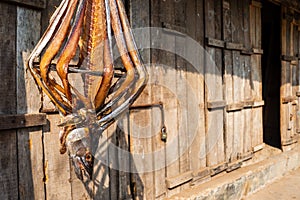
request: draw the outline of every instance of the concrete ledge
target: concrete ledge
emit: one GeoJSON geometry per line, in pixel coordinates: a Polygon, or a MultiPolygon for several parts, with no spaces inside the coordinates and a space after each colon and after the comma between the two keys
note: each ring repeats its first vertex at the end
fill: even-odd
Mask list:
{"type": "Polygon", "coordinates": [[[182,199],[187,200],[207,200],[224,199],[233,200],[242,199],[246,196],[262,188],[267,184],[272,182],[280,178],[290,171],[296,169],[300,167],[300,149],[299,144],[292,150],[274,155],[265,159],[265,160],[241,168],[232,172],[223,175],[218,177],[213,177],[210,181],[203,184],[194,188],[183,191],[181,193],[170,198],[176,200],[182,199]]]}

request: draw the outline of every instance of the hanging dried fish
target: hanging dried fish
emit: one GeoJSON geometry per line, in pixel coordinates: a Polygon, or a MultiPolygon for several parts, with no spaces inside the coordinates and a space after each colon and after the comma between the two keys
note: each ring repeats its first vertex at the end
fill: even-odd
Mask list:
{"type": "Polygon", "coordinates": [[[93,170],[93,152],[92,146],[94,134],[100,134],[109,126],[135,101],[142,91],[146,83],[148,78],[146,70],[140,58],[130,27],[125,11],[124,5],[121,0],[63,0],[51,18],[49,26],[28,59],[27,66],[31,73],[37,84],[42,90],[51,100],[61,114],[62,118],[60,126],[63,130],[60,135],[61,149],[61,153],[68,151],[73,163],[78,178],[83,179],[84,174],[91,179],[93,170]],[[112,45],[112,41],[113,35],[119,51],[123,65],[126,71],[125,75],[114,82],[114,61],[112,45]],[[81,94],[78,89],[71,85],[68,78],[70,71],[82,73],[84,90],[81,94]],[[71,69],[70,62],[77,57],[79,61],[76,67],[71,69]],[[59,79],[58,81],[50,73],[54,65],[59,79]],[[34,61],[40,58],[39,62],[34,61]]]}

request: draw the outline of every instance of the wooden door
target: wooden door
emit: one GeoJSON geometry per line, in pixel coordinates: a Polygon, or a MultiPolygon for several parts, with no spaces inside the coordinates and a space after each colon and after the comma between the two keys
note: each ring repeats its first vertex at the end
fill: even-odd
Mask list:
{"type": "Polygon", "coordinates": [[[291,149],[293,145],[296,141],[296,133],[297,125],[296,127],[297,106],[298,83],[297,79],[298,79],[297,73],[298,69],[298,60],[297,56],[298,48],[297,44],[298,30],[297,22],[294,17],[294,12],[282,5],[282,9],[281,18],[282,16],[281,25],[282,28],[281,33],[281,39],[282,45],[281,54],[281,63],[282,71],[280,96],[281,94],[281,144],[283,150],[287,150],[291,149]]]}

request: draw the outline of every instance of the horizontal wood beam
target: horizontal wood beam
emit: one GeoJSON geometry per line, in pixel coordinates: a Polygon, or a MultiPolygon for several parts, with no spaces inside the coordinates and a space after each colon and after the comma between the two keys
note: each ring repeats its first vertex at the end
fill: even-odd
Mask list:
{"type": "Polygon", "coordinates": [[[211,176],[215,176],[215,175],[219,174],[224,171],[227,170],[228,166],[228,163],[226,162],[219,164],[215,166],[211,167],[210,172],[211,170],[211,176]]]}
{"type": "Polygon", "coordinates": [[[277,4],[280,4],[287,7],[297,11],[300,12],[300,3],[299,1],[291,0],[268,0],[277,4]]]}
{"type": "Polygon", "coordinates": [[[4,2],[17,4],[22,5],[24,5],[36,8],[42,9],[46,8],[46,0],[4,0],[4,2]]]}
{"type": "Polygon", "coordinates": [[[0,115],[0,130],[17,129],[22,128],[39,126],[46,125],[47,121],[46,116],[46,114],[40,113],[36,114],[27,114],[7,115],[0,115]]]}
{"type": "Polygon", "coordinates": [[[226,101],[208,101],[207,104],[207,108],[210,109],[221,109],[225,107],[226,105],[226,101]]]}
{"type": "Polygon", "coordinates": [[[289,139],[285,140],[284,140],[280,143],[282,143],[282,146],[286,146],[291,145],[298,142],[298,141],[296,137],[292,138],[289,139]]]}
{"type": "Polygon", "coordinates": [[[288,96],[286,97],[282,97],[282,103],[285,104],[292,102],[298,99],[296,98],[298,97],[292,96],[288,96]]]}
{"type": "Polygon", "coordinates": [[[174,188],[176,187],[191,180],[192,180],[193,176],[193,175],[192,171],[187,171],[189,172],[186,172],[175,177],[169,178],[166,179],[166,184],[169,190],[170,189],[174,188]]]}
{"type": "Polygon", "coordinates": [[[244,50],[244,47],[242,43],[238,43],[226,42],[225,45],[226,49],[231,50],[244,50]]]}
{"type": "Polygon", "coordinates": [[[229,104],[226,106],[226,110],[227,112],[238,111],[242,110],[244,107],[244,103],[240,102],[242,103],[237,103],[229,104]]]}

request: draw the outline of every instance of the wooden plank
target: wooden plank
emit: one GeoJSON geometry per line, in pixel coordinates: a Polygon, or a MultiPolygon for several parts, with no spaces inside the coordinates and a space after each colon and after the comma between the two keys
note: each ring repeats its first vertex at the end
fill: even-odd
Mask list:
{"type": "Polygon", "coordinates": [[[251,74],[251,79],[253,87],[252,90],[253,99],[255,100],[252,111],[253,126],[252,135],[252,146],[260,145],[263,141],[263,133],[262,128],[263,130],[262,123],[262,103],[256,104],[256,102],[262,102],[262,94],[261,73],[261,61],[260,63],[261,57],[258,55],[253,55],[251,58],[251,63],[252,67],[251,74]]]}
{"type": "MultiPolygon", "coordinates": [[[[290,103],[286,104],[281,104],[280,109],[280,117],[281,137],[281,141],[285,141],[291,137],[291,132],[290,113],[290,103]]],[[[290,63],[286,61],[281,61],[282,70],[281,71],[281,83],[280,96],[281,98],[289,96],[291,96],[291,80],[290,67],[290,63]]],[[[281,53],[283,55],[290,55],[290,42],[291,27],[290,23],[287,19],[283,18],[281,20],[281,25],[282,29],[281,34],[282,41],[281,48],[282,46],[281,53]]],[[[282,16],[284,16],[287,12],[287,8],[283,7],[282,8],[282,16]]],[[[283,99],[281,99],[281,103],[282,102],[283,99]]]]}
{"type": "MultiPolygon", "coordinates": [[[[187,95],[187,99],[196,99],[195,104],[198,104],[198,109],[199,113],[195,110],[193,106],[188,106],[189,123],[195,125],[197,124],[198,126],[196,133],[191,144],[190,152],[190,156],[197,159],[190,159],[191,170],[195,171],[194,172],[193,185],[197,184],[196,182],[201,179],[207,176],[209,172],[206,168],[205,136],[205,120],[204,99],[204,67],[203,52],[196,52],[192,49],[189,49],[188,52],[195,52],[192,56],[199,59],[192,65],[187,65],[187,79],[189,87],[190,87],[187,95]],[[203,171],[205,168],[207,172],[206,175],[202,176],[200,171],[203,171]]],[[[187,10],[191,11],[189,17],[187,17],[187,34],[191,37],[196,40],[199,45],[204,46],[204,25],[203,14],[204,16],[203,0],[187,1],[187,10]]],[[[192,126],[188,126],[188,132],[191,133],[196,130],[192,126]]]]}
{"type": "Polygon", "coordinates": [[[263,54],[264,53],[263,49],[257,48],[252,48],[252,52],[255,54],[263,54]]]}
{"type": "MultiPolygon", "coordinates": [[[[144,171],[142,171],[138,174],[133,174],[132,178],[135,183],[135,190],[133,196],[139,199],[155,199],[155,190],[157,187],[155,184],[155,176],[153,167],[155,161],[152,153],[156,151],[153,148],[153,144],[154,140],[150,136],[154,135],[153,130],[153,117],[160,119],[160,115],[159,109],[156,108],[155,111],[147,109],[140,109],[133,113],[130,119],[135,125],[131,127],[131,131],[130,136],[134,136],[130,138],[130,142],[134,141],[133,142],[138,145],[142,145],[143,147],[135,150],[132,154],[150,155],[144,157],[143,163],[133,163],[139,168],[143,167],[144,171]],[[140,137],[136,137],[133,133],[138,133],[136,132],[140,132],[140,137]],[[143,194],[143,197],[138,197],[143,194]]],[[[136,0],[131,0],[129,9],[130,17],[131,24],[133,28],[150,27],[150,13],[151,7],[150,1],[143,2],[136,0]],[[139,8],[143,7],[143,9],[139,8]]],[[[144,89],[142,94],[135,103],[135,105],[144,104],[152,104],[152,96],[151,85],[147,85],[144,89]]],[[[151,59],[150,50],[142,50],[141,48],[140,52],[142,56],[142,60],[146,63],[151,63],[151,59]]],[[[148,43],[145,45],[150,46],[150,32],[147,32],[143,35],[137,36],[136,40],[141,41],[145,41],[145,37],[148,43]]],[[[151,82],[151,77],[149,77],[149,81],[151,82]]],[[[159,132],[155,132],[160,136],[159,132]]],[[[157,131],[158,127],[155,127],[157,131]]]]}
{"type": "Polygon", "coordinates": [[[281,58],[284,62],[285,61],[291,62],[297,59],[295,56],[289,55],[282,55],[281,58]]]}
{"type": "Polygon", "coordinates": [[[60,154],[59,129],[57,125],[60,121],[60,115],[48,115],[47,118],[49,120],[49,124],[45,126],[43,130],[44,132],[43,142],[44,144],[44,165],[45,177],[44,177],[46,193],[46,199],[63,199],[67,200],[72,198],[72,194],[71,185],[69,181],[70,177],[70,171],[69,158],[67,154],[62,155],[60,154]]]}
{"type": "MultiPolygon", "coordinates": [[[[242,4],[243,20],[243,25],[244,41],[244,45],[246,49],[251,49],[250,36],[250,0],[244,0],[242,4]]],[[[251,68],[251,54],[249,55],[245,55],[244,58],[244,77],[243,77],[245,81],[244,102],[244,108],[248,107],[246,102],[252,101],[251,85],[250,81],[251,77],[251,72],[250,74],[251,68]]],[[[244,111],[244,121],[245,125],[244,134],[244,142],[243,146],[244,148],[244,152],[248,152],[251,151],[251,141],[252,119],[252,114],[251,109],[245,109],[244,111]]]]}
{"type": "MultiPolygon", "coordinates": [[[[111,144],[110,138],[107,132],[114,133],[115,129],[116,129],[114,125],[108,129],[102,132],[95,132],[93,140],[98,141],[93,145],[95,145],[94,154],[95,159],[94,160],[93,174],[92,181],[84,181],[83,183],[77,179],[74,173],[71,173],[72,181],[72,199],[110,199],[110,176],[109,163],[110,165],[109,158],[109,154],[111,153],[108,148],[111,144]]],[[[73,166],[71,166],[71,170],[73,171],[73,166]]],[[[115,159],[117,157],[111,156],[115,159]]],[[[113,184],[111,188],[114,188],[113,184]]]]}
{"type": "MultiPolygon", "coordinates": [[[[165,107],[165,111],[166,121],[166,126],[168,130],[168,137],[166,145],[166,162],[168,166],[166,168],[166,177],[174,177],[180,174],[179,150],[179,145],[178,114],[177,116],[179,106],[177,100],[175,92],[176,92],[177,84],[176,59],[174,53],[164,52],[160,55],[160,61],[163,66],[164,73],[163,74],[164,79],[160,83],[166,86],[162,91],[162,102],[168,102],[165,107]],[[170,142],[172,142],[173,148],[169,148],[170,142]],[[173,159],[176,158],[176,160],[173,159]]],[[[166,22],[170,24],[175,25],[175,1],[161,1],[159,10],[161,17],[161,21],[166,22]]],[[[163,35],[162,41],[165,41],[163,45],[165,46],[173,52],[175,52],[176,45],[175,44],[176,40],[175,39],[176,36],[171,34],[163,35]]],[[[166,192],[168,197],[180,192],[180,186],[166,192]]]]}
{"type": "Polygon", "coordinates": [[[17,142],[18,150],[18,164],[19,186],[19,199],[45,199],[45,191],[43,179],[44,175],[43,150],[43,143],[42,139],[43,135],[41,127],[37,127],[33,128],[29,128],[23,129],[18,130],[18,144],[17,142]]]}
{"type": "Polygon", "coordinates": [[[46,0],[4,0],[4,2],[13,3],[23,5],[30,6],[32,7],[41,9],[42,7],[42,9],[46,8],[46,0]]]}
{"type": "MultiPolygon", "coordinates": [[[[39,97],[40,93],[29,71],[25,69],[25,62],[30,53],[27,49],[32,49],[39,39],[41,26],[40,24],[41,20],[41,12],[25,7],[18,6],[17,11],[17,39],[16,44],[17,52],[17,89],[16,93],[17,97],[17,112],[20,119],[14,121],[17,123],[28,127],[37,125],[38,126],[44,125],[47,123],[45,114],[28,114],[23,116],[20,114],[29,113],[38,113],[41,105],[41,99],[39,97]]],[[[43,143],[42,137],[43,139],[42,127],[35,127],[31,128],[26,128],[17,130],[18,160],[19,168],[18,172],[19,176],[19,185],[20,199],[45,199],[45,187],[43,179],[44,175],[43,143]]]]}
{"type": "MultiPolygon", "coordinates": [[[[244,138],[243,140],[244,130],[244,116],[241,110],[238,112],[239,102],[242,109],[242,104],[244,93],[243,70],[240,52],[233,48],[232,53],[232,60],[233,68],[232,66],[233,73],[232,71],[233,91],[233,101],[234,103],[232,109],[235,109],[234,116],[234,122],[233,152],[235,159],[238,159],[238,155],[242,153],[243,149],[243,144],[244,138]]],[[[241,5],[241,1],[237,0],[231,0],[231,19],[232,27],[235,27],[232,31],[232,42],[238,44],[242,42],[244,34],[242,30],[241,23],[240,19],[243,17],[241,12],[242,10],[241,5]]]]}
{"type": "MultiPolygon", "coordinates": [[[[291,61],[291,66],[290,64],[291,70],[291,78],[292,96],[296,97],[295,98],[296,99],[292,102],[291,103],[291,109],[292,115],[289,117],[293,119],[290,119],[292,126],[292,136],[294,139],[297,135],[296,131],[297,127],[297,107],[298,101],[297,103],[298,98],[296,96],[296,92],[298,91],[299,84],[298,86],[297,76],[298,60],[299,59],[295,56],[298,54],[298,27],[296,24],[293,15],[293,18],[291,22],[291,36],[290,41],[291,39],[291,47],[290,45],[291,52],[291,56],[292,54],[295,58],[295,59],[291,61]]],[[[294,15],[296,14],[294,13],[293,13],[294,15]]]]}
{"type": "MultiPolygon", "coordinates": [[[[159,154],[154,154],[154,167],[155,171],[154,172],[155,177],[154,181],[155,187],[154,195],[155,193],[155,198],[160,199],[164,199],[167,195],[167,189],[165,179],[167,175],[166,171],[166,151],[163,150],[166,148],[166,143],[162,142],[160,135],[157,134],[153,139],[153,151],[159,151],[159,154]],[[160,166],[165,166],[165,167],[161,168],[160,166]]],[[[163,87],[161,87],[160,81],[164,74],[164,69],[159,63],[162,58],[160,52],[157,48],[151,51],[151,61],[152,65],[149,71],[151,81],[159,84],[151,84],[151,96],[152,102],[157,102],[163,100],[163,87]]],[[[150,3],[151,7],[151,26],[156,27],[161,23],[160,20],[161,5],[161,1],[152,0],[150,3]]],[[[153,132],[157,131],[156,127],[158,127],[161,122],[161,118],[157,117],[158,115],[157,111],[153,110],[152,113],[152,128],[151,126],[153,132]]],[[[155,34],[151,33],[152,41],[157,42],[161,40],[155,37],[155,34]]],[[[169,132],[168,127],[167,128],[167,132],[169,132]]]]}
{"type": "MultiPolygon", "coordinates": [[[[178,136],[179,142],[179,155],[180,175],[184,174],[190,170],[190,161],[193,157],[189,152],[190,139],[193,134],[188,131],[189,121],[188,112],[188,108],[192,103],[197,105],[198,103],[190,102],[187,98],[189,92],[192,92],[190,87],[188,83],[186,83],[187,77],[187,62],[180,55],[188,55],[187,39],[189,38],[183,37],[176,37],[175,41],[176,63],[177,78],[176,85],[177,83],[176,90],[176,96],[179,101],[177,113],[178,120],[178,131],[180,135],[178,136]]],[[[186,30],[187,25],[186,22],[190,12],[187,9],[187,1],[180,1],[175,3],[174,7],[175,11],[175,22],[178,26],[182,27],[186,30]]],[[[183,184],[180,186],[180,190],[184,190],[189,188],[189,184],[183,184]]]]}
{"type": "Polygon", "coordinates": [[[296,100],[297,99],[296,96],[284,96],[281,98],[281,102],[284,104],[290,103],[296,100]]]}
{"type": "Polygon", "coordinates": [[[196,170],[194,171],[192,175],[193,175],[193,179],[191,183],[194,187],[196,185],[195,183],[200,180],[202,180],[206,177],[210,177],[210,169],[208,168],[201,168],[203,169],[196,170]]]}
{"type": "Polygon", "coordinates": [[[226,162],[227,163],[222,163],[211,167],[210,171],[211,176],[214,176],[223,172],[228,168],[228,163],[226,162]]]}
{"type": "Polygon", "coordinates": [[[244,49],[244,45],[241,43],[228,42],[227,41],[225,45],[226,49],[231,50],[243,50],[244,49]]]}
{"type": "Polygon", "coordinates": [[[222,100],[223,101],[208,101],[207,104],[207,108],[210,109],[218,109],[222,108],[221,109],[225,107],[226,106],[226,102],[222,100]]]}
{"type": "MultiPolygon", "coordinates": [[[[1,154],[0,160],[1,158],[0,175],[1,179],[0,180],[0,190],[2,191],[0,194],[0,198],[3,199],[19,199],[18,180],[18,159],[17,155],[16,136],[16,132],[11,130],[7,130],[9,131],[1,131],[0,138],[0,151],[4,153],[1,154]]],[[[0,6],[1,8],[1,3],[0,6]]]]}
{"type": "MultiPolygon", "coordinates": [[[[213,166],[223,161],[224,157],[223,152],[224,147],[223,140],[223,109],[215,109],[211,110],[207,110],[205,114],[206,120],[206,142],[207,164],[209,166],[213,166]]],[[[221,71],[222,63],[222,51],[223,50],[206,46],[207,53],[208,53],[205,57],[205,82],[207,87],[205,88],[206,102],[221,101],[223,100],[222,89],[222,75],[221,77],[222,69],[221,71]]],[[[220,27],[221,21],[221,1],[216,1],[211,0],[207,2],[206,1],[205,6],[205,37],[210,37],[218,39],[221,39],[221,31],[220,27]]]]}
{"type": "Polygon", "coordinates": [[[219,40],[212,38],[207,37],[206,39],[207,43],[208,46],[217,47],[224,48],[225,46],[225,42],[221,40],[219,40]]]}
{"type": "Polygon", "coordinates": [[[262,8],[262,3],[258,1],[254,0],[252,0],[251,3],[251,5],[258,8],[262,8]]]}
{"type": "Polygon", "coordinates": [[[255,108],[262,107],[266,104],[265,103],[264,101],[254,101],[254,102],[252,107],[255,108]]]}
{"type": "Polygon", "coordinates": [[[185,183],[186,182],[187,182],[193,179],[192,171],[187,171],[189,172],[182,173],[179,175],[175,177],[169,178],[166,179],[166,184],[169,189],[171,189],[185,183]]]}
{"type": "Polygon", "coordinates": [[[254,146],[253,147],[253,152],[255,152],[259,151],[263,149],[265,145],[266,144],[262,143],[261,144],[254,146]]]}
{"type": "MultiPolygon", "coordinates": [[[[252,97],[254,101],[261,101],[262,99],[262,81],[261,76],[262,78],[261,69],[261,55],[259,54],[255,54],[251,56],[251,77],[252,93],[252,97]]],[[[251,4],[250,9],[250,43],[253,48],[261,49],[261,8],[251,4]]],[[[262,108],[258,108],[252,109],[252,120],[253,126],[251,140],[252,146],[256,146],[262,143],[263,142],[263,138],[262,113],[262,108]]]]}
{"type": "Polygon", "coordinates": [[[273,3],[280,4],[293,10],[297,10],[299,13],[300,9],[300,3],[298,1],[284,0],[271,0],[273,3]]]}
{"type": "Polygon", "coordinates": [[[0,75],[1,79],[0,88],[0,94],[2,94],[0,98],[0,114],[14,114],[16,111],[16,100],[15,96],[16,86],[16,79],[15,81],[16,73],[15,63],[16,51],[15,41],[16,37],[16,21],[17,13],[16,6],[7,4],[2,2],[0,5],[1,14],[0,12],[0,52],[1,50],[0,57],[0,75]]]}
{"type": "Polygon", "coordinates": [[[0,130],[11,129],[15,129],[28,127],[39,126],[45,125],[47,123],[46,118],[46,114],[19,114],[17,115],[0,115],[0,130]]]}
{"type": "Polygon", "coordinates": [[[33,78],[29,71],[25,69],[25,63],[30,53],[34,46],[38,41],[40,37],[41,25],[41,12],[34,10],[22,7],[17,7],[17,34],[16,49],[18,53],[16,54],[17,62],[17,80],[17,106],[18,114],[34,113],[38,113],[41,106],[41,98],[40,92],[33,78]]]}
{"type": "Polygon", "coordinates": [[[231,172],[241,167],[242,166],[242,162],[239,160],[234,162],[233,162],[229,164],[228,165],[228,169],[227,167],[226,172],[231,172]]]}
{"type": "Polygon", "coordinates": [[[236,103],[230,104],[226,106],[226,111],[228,112],[237,111],[241,111],[244,107],[244,103],[240,102],[242,103],[236,103]]]}
{"type": "MultiPolygon", "coordinates": [[[[255,21],[256,25],[255,40],[255,46],[253,47],[260,48],[261,48],[261,40],[262,32],[260,31],[262,31],[261,27],[262,29],[261,22],[261,7],[259,6],[253,5],[255,8],[255,21]]],[[[256,1],[251,1],[254,2],[256,1]]],[[[258,3],[260,3],[259,1],[258,3]]]]}
{"type": "MultiPolygon", "coordinates": [[[[296,109],[296,131],[299,135],[300,125],[300,116],[298,114],[300,111],[300,103],[299,105],[300,99],[300,91],[299,93],[300,87],[300,63],[298,62],[296,73],[296,75],[297,85],[295,91],[296,89],[296,94],[298,102],[298,105],[296,109]]],[[[295,50],[298,56],[300,52],[300,40],[299,25],[298,27],[297,36],[295,36],[295,40],[297,41],[296,47],[295,45],[295,50]]]]}
{"type": "MultiPolygon", "coordinates": [[[[231,51],[227,50],[224,50],[224,84],[224,93],[225,99],[227,104],[232,104],[234,103],[233,96],[233,78],[232,80],[233,66],[232,55],[231,51]]],[[[225,151],[226,161],[228,162],[234,160],[233,149],[233,140],[234,134],[233,130],[234,126],[233,119],[234,121],[234,114],[232,113],[225,113],[225,151]]],[[[223,33],[224,40],[228,42],[232,41],[231,15],[231,9],[230,11],[231,3],[231,2],[223,1],[226,2],[229,6],[223,8],[223,25],[224,23],[223,30],[224,28],[223,33]]]]}
{"type": "MultiPolygon", "coordinates": [[[[15,5],[10,5],[6,3],[0,2],[0,9],[1,10],[0,17],[0,76],[1,80],[0,87],[0,114],[16,114],[16,80],[15,82],[16,74],[16,70],[15,66],[16,60],[16,24],[17,10],[15,5]]],[[[0,156],[1,163],[0,168],[0,199],[19,199],[18,170],[17,140],[16,131],[12,130],[7,130],[1,131],[0,138],[0,151],[2,152],[0,156]]]]}

